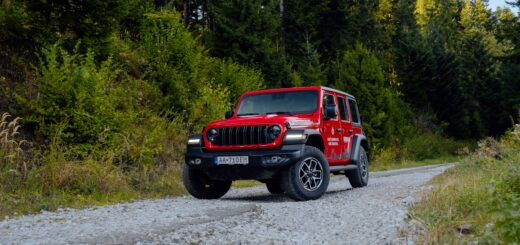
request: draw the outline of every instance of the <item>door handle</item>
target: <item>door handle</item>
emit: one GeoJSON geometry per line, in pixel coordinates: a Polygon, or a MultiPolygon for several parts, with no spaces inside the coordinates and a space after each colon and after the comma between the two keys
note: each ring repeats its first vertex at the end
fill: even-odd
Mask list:
{"type": "Polygon", "coordinates": [[[347,131],[349,132],[347,133],[352,134],[353,132],[353,130],[351,129],[347,131]]]}
{"type": "Polygon", "coordinates": [[[339,132],[343,132],[343,129],[339,128],[336,128],[336,131],[339,132]]]}

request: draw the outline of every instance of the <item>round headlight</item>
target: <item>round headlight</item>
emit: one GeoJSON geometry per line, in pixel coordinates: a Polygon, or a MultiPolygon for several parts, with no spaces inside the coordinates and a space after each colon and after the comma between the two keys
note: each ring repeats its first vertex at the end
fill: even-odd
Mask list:
{"type": "Polygon", "coordinates": [[[280,126],[276,125],[272,125],[274,126],[270,126],[267,130],[267,136],[272,140],[276,139],[281,133],[282,130],[280,126]]]}
{"type": "Polygon", "coordinates": [[[207,135],[206,135],[208,140],[213,143],[214,141],[215,143],[219,135],[218,130],[217,130],[213,128],[207,131],[207,135]]]}

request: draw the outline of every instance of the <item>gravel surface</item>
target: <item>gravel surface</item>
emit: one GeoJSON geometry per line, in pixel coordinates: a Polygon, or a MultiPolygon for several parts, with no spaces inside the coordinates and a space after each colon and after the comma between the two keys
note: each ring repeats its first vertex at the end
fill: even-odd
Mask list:
{"type": "Polygon", "coordinates": [[[130,203],[83,209],[61,209],[56,212],[43,212],[39,214],[0,221],[0,244],[175,244],[188,244],[192,243],[209,244],[377,244],[399,244],[412,242],[399,237],[400,229],[406,226],[405,220],[408,206],[418,201],[415,194],[423,188],[423,183],[453,165],[435,165],[423,167],[371,173],[369,184],[366,188],[352,189],[345,176],[332,177],[327,193],[319,200],[303,202],[295,202],[282,195],[270,195],[264,186],[232,190],[220,200],[198,200],[189,196],[166,199],[143,200],[130,203]]]}

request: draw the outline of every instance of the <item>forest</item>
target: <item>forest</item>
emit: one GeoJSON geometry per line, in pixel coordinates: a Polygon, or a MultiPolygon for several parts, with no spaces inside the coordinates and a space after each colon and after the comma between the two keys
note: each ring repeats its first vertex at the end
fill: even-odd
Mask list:
{"type": "Polygon", "coordinates": [[[376,163],[382,164],[407,160],[418,161],[454,155],[472,148],[473,142],[488,136],[500,137],[518,121],[520,106],[520,1],[512,2],[509,8],[490,9],[486,0],[182,0],[95,0],[75,1],[53,0],[1,0],[0,6],[0,190],[0,215],[54,209],[62,205],[77,206],[184,193],[179,175],[188,134],[199,132],[207,122],[223,118],[242,92],[266,88],[321,85],[343,90],[357,97],[376,163]]]}

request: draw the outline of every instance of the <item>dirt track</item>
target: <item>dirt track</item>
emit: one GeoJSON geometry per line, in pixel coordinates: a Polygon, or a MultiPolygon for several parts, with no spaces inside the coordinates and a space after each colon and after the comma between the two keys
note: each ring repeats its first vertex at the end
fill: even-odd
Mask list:
{"type": "Polygon", "coordinates": [[[186,244],[192,243],[211,244],[259,244],[367,244],[406,243],[399,235],[399,231],[404,225],[408,206],[416,201],[415,195],[429,179],[452,165],[437,165],[424,167],[371,173],[369,186],[353,190],[344,176],[332,177],[327,193],[319,201],[295,202],[282,195],[270,195],[264,186],[232,190],[220,200],[198,200],[189,196],[166,199],[158,199],[79,210],[67,209],[0,221],[0,244],[67,244],[71,243],[104,244],[169,244],[173,243],[186,244]]]}

